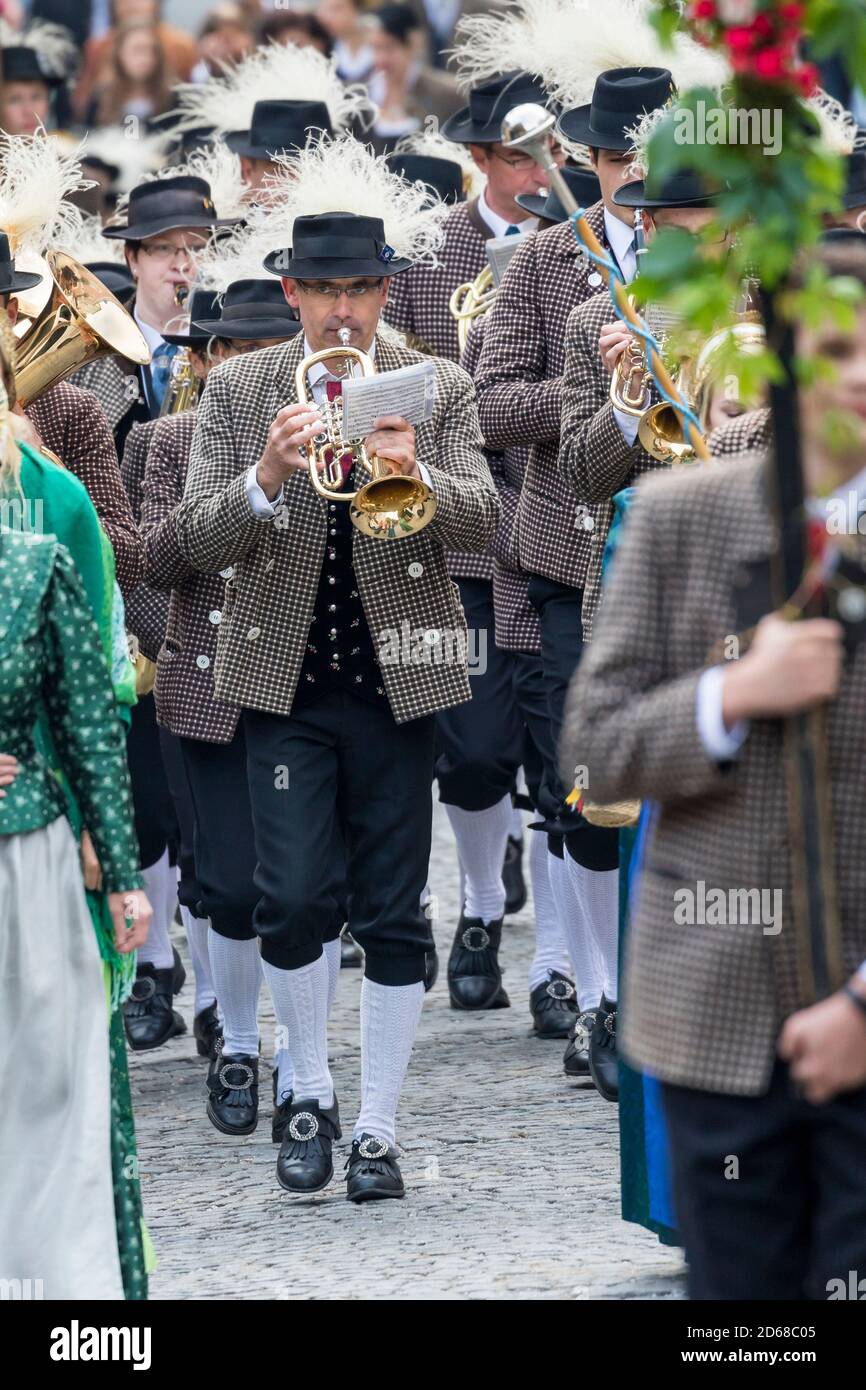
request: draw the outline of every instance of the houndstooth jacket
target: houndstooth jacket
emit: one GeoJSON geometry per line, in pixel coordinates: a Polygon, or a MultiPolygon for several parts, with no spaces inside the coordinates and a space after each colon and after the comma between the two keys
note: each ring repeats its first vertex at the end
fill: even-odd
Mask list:
{"type": "Polygon", "coordinates": [[[116,431],[127,412],[137,405],[142,395],[138,371],[134,365],[114,354],[90,362],[76,372],[73,379],[76,385],[92,392],[97,396],[108,419],[112,431],[116,431]]]}
{"type": "MultiPolygon", "coordinates": [[[[153,588],[147,581],[143,571],[141,581],[126,599],[126,622],[129,632],[135,634],[143,654],[152,661],[156,660],[164,639],[168,615],[168,596],[153,588]]],[[[153,420],[133,425],[126,439],[120,471],[135,522],[140,528],[145,471],[149,450],[157,421],[153,420]]]]}
{"type": "MultiPolygon", "coordinates": [[[[776,540],[768,499],[770,488],[766,456],[753,456],[641,480],[596,628],[569,692],[560,754],[563,769],[585,764],[593,799],[649,798],[659,808],[646,851],[630,939],[625,977],[623,1048],[628,1059],[664,1081],[716,1092],[757,1096],[768,1088],[779,1027],[790,1013],[812,1001],[798,981],[798,929],[792,920],[792,861],[780,720],[755,720],[735,762],[719,765],[703,749],[696,722],[697,683],[719,639],[739,631],[733,594],[744,565],[767,557],[776,540]],[[781,889],[781,931],[765,933],[763,925],[678,925],[674,915],[687,889],[695,905],[702,890],[781,889]]],[[[862,770],[866,763],[866,644],[861,643],[845,667],[840,694],[829,710],[829,762],[833,791],[834,833],[845,968],[853,972],[866,956],[866,880],[862,847],[866,838],[866,805],[862,793],[862,770]]],[[[866,562],[866,537],[860,537],[861,562],[866,562]]]]}
{"type": "Polygon", "coordinates": [[[225,600],[225,582],[234,575],[231,565],[218,574],[200,574],[189,565],[177,543],[176,512],[182,500],[196,421],[195,408],[154,422],[144,481],[141,527],[144,536],[147,581],[167,602],[167,624],[158,657],[154,692],[158,722],[176,735],[222,744],[232,741],[241,711],[215,698],[213,669],[216,657],[218,632],[225,600]]]}
{"type": "Polygon", "coordinates": [[[31,403],[24,411],[44,443],[85,486],[114,552],[117,582],[126,600],[142,577],[144,560],[142,543],[121,481],[113,436],[100,402],[93,394],[67,382],[60,382],[31,403]]]}
{"type": "MultiPolygon", "coordinates": [[[[270,425],[280,408],[295,400],[294,373],[304,351],[300,335],[296,341],[227,361],[210,372],[199,407],[184,498],[175,518],[180,549],[193,566],[208,573],[232,566],[219,633],[214,685],[218,698],[234,704],[289,715],[309,634],[325,546],[329,503],[318,497],[304,472],[298,472],[286,484],[275,518],[255,516],[246,493],[246,471],[261,458],[270,425]]],[[[416,458],[428,468],[438,505],[436,516],[424,530],[393,542],[353,535],[353,565],[374,646],[382,655],[382,679],[394,718],[399,724],[470,699],[466,659],[465,619],[456,588],[446,574],[444,550],[483,550],[498,521],[499,502],[483,452],[471,379],[455,364],[435,358],[437,394],[432,418],[416,427],[416,458]],[[418,653],[415,637],[432,631],[445,638],[442,660],[411,659],[407,647],[418,653]]],[[[421,360],[421,355],[377,336],[376,365],[383,372],[421,360]]],[[[364,481],[356,467],[349,484],[354,488],[364,481]]]]}
{"type": "MultiPolygon", "coordinates": [[[[515,544],[522,568],[568,586],[583,586],[591,556],[587,519],[595,510],[576,498],[557,469],[567,320],[572,307],[598,294],[598,286],[588,282],[595,269],[581,252],[570,222],[528,236],[508,265],[485,327],[483,347],[475,378],[482,429],[489,448],[531,445],[515,528],[515,544]]],[[[599,202],[588,211],[588,222],[605,247],[604,204],[599,202]]]]}
{"type": "Polygon", "coordinates": [[[593,622],[601,597],[601,570],[607,536],[614,510],[611,498],[623,488],[634,483],[640,474],[667,466],[648,453],[637,440],[630,446],[619,428],[609,394],[611,379],[598,351],[601,329],[616,318],[607,289],[575,308],[568,318],[566,333],[566,359],[563,379],[561,436],[558,460],[559,472],[576,497],[593,508],[592,516],[584,518],[589,532],[590,556],[584,585],[582,619],[584,641],[590,641],[593,622]]]}
{"type": "Polygon", "coordinates": [[[708,447],[713,458],[748,455],[763,451],[770,447],[773,438],[772,417],[769,407],[763,407],[730,419],[713,431],[708,440],[708,447]]]}

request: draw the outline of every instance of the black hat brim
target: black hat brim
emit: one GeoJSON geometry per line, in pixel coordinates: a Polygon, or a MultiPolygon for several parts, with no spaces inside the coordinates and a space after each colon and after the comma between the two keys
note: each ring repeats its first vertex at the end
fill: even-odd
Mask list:
{"type": "Polygon", "coordinates": [[[446,120],[439,130],[443,138],[457,144],[480,144],[500,142],[502,138],[501,129],[501,119],[482,125],[472,120],[469,105],[459,110],[446,120]]]}
{"type": "Polygon", "coordinates": [[[276,155],[297,153],[301,147],[295,142],[281,143],[274,143],[270,145],[253,145],[250,140],[250,132],[246,131],[228,133],[224,138],[225,144],[236,154],[243,157],[267,160],[273,159],[276,155]]]}
{"type": "Polygon", "coordinates": [[[639,180],[623,185],[614,192],[613,201],[619,206],[635,209],[644,208],[706,208],[715,206],[718,196],[710,193],[687,195],[681,198],[648,196],[645,192],[644,180],[639,180]]]}
{"type": "Polygon", "coordinates": [[[205,347],[212,334],[199,332],[183,334],[163,333],[162,336],[165,342],[174,345],[184,347],[205,347]]]}
{"type": "Polygon", "coordinates": [[[129,241],[142,241],[162,232],[187,228],[202,229],[214,229],[238,226],[244,219],[240,217],[212,219],[198,214],[175,215],[164,216],[147,223],[107,227],[103,228],[102,235],[108,238],[129,241]]]}
{"type": "Polygon", "coordinates": [[[285,265],[277,265],[277,261],[285,255],[285,251],[274,251],[265,258],[263,265],[270,273],[280,277],[302,280],[317,280],[364,277],[386,278],[410,269],[413,262],[405,258],[396,257],[387,263],[374,258],[353,260],[325,259],[295,259],[290,257],[285,265]]]}
{"type": "Polygon", "coordinates": [[[866,207],[866,185],[855,187],[845,193],[843,199],[843,205],[846,210],[851,210],[855,208],[866,207]]]}
{"type": "Polygon", "coordinates": [[[12,295],[32,288],[41,283],[45,277],[37,274],[15,271],[9,283],[0,283],[0,294],[12,295]]]}
{"type": "Polygon", "coordinates": [[[591,112],[591,103],[563,112],[558,118],[554,132],[573,142],[595,148],[623,151],[631,149],[631,142],[625,134],[625,124],[634,125],[640,120],[639,115],[624,117],[623,131],[619,132],[600,132],[593,129],[590,122],[591,112]]]}
{"type": "MultiPolygon", "coordinates": [[[[215,336],[227,339],[249,340],[294,337],[302,328],[299,320],[278,316],[241,319],[196,320],[195,326],[206,333],[208,339],[215,336]]],[[[169,342],[173,340],[164,335],[169,342]]]]}

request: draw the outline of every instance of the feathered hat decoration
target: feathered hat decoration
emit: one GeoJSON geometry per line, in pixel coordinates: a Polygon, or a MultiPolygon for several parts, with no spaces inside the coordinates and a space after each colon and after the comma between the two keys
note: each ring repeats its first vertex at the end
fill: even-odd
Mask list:
{"type": "Polygon", "coordinates": [[[390,170],[384,159],[350,135],[322,138],[291,157],[280,156],[267,183],[267,200],[249,211],[251,229],[262,257],[277,248],[290,246],[295,217],[345,211],[383,219],[386,240],[399,256],[427,266],[437,265],[437,251],[443,240],[443,223],[451,208],[443,202],[428,203],[429,193],[425,185],[407,182],[390,170]]]}
{"type": "Polygon", "coordinates": [[[437,129],[423,129],[417,132],[403,137],[396,143],[395,153],[408,153],[444,159],[460,164],[463,176],[463,186],[466,197],[470,199],[478,197],[486,185],[486,177],[478,167],[472,158],[468,147],[445,139],[437,129]]]}
{"type": "Polygon", "coordinates": [[[186,83],[177,88],[179,103],[175,111],[175,131],[211,126],[218,134],[250,128],[256,102],[263,100],[317,100],[326,103],[334,128],[343,129],[357,115],[370,107],[365,89],[358,85],[345,85],[337,75],[335,60],[326,58],[315,48],[271,43],[255,49],[245,60],[200,84],[186,83]]]}
{"type": "MultiPolygon", "coordinates": [[[[134,186],[138,187],[152,181],[183,176],[195,176],[209,184],[213,204],[221,218],[242,217],[248,213],[246,202],[251,192],[242,179],[240,159],[223,141],[217,141],[194,151],[185,162],[145,171],[134,186]]],[[[119,218],[127,211],[130,189],[118,199],[112,218],[119,218]]]]}
{"type": "Polygon", "coordinates": [[[52,249],[61,250],[83,264],[99,261],[113,261],[121,265],[125,264],[123,241],[102,237],[102,220],[97,215],[84,212],[76,206],[70,205],[69,214],[64,220],[64,225],[52,245],[52,249]]]}
{"type": "Polygon", "coordinates": [[[40,69],[47,80],[60,80],[74,72],[78,59],[78,52],[72,33],[65,26],[35,19],[22,30],[15,29],[0,16],[0,48],[25,48],[33,50],[36,54],[40,69]]]}
{"type": "Polygon", "coordinates": [[[80,210],[66,200],[72,192],[94,185],[81,177],[81,146],[70,154],[65,152],[40,129],[34,136],[12,136],[0,131],[0,228],[7,233],[14,254],[25,251],[40,254],[47,248],[61,243],[68,228],[74,228],[80,218],[80,210]]]}
{"type": "Polygon", "coordinates": [[[514,8],[462,17],[455,31],[456,45],[451,54],[460,83],[465,89],[518,68],[540,77],[551,98],[569,109],[590,103],[598,74],[611,69],[638,66],[668,68],[679,91],[698,86],[719,90],[731,76],[725,60],[680,30],[674,35],[672,47],[665,47],[649,19],[656,0],[598,0],[597,4],[576,6],[573,0],[519,0],[514,8]]]}
{"type": "Polygon", "coordinates": [[[145,175],[153,173],[165,164],[168,150],[172,142],[171,133],[145,134],[137,130],[134,138],[126,128],[119,126],[93,128],[88,132],[81,156],[85,159],[90,155],[118,168],[119,172],[114,185],[121,194],[126,193],[143,179],[145,175]]]}

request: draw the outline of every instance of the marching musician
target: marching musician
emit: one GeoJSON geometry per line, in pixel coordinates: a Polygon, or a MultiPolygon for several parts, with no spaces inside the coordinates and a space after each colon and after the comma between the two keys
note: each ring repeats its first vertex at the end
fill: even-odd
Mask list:
{"type": "MultiPolygon", "coordinates": [[[[210,373],[199,408],[184,497],[176,518],[179,545],[192,565],[208,573],[231,566],[215,668],[215,696],[242,708],[260,893],[253,920],[278,1022],[286,1032],[295,1088],[277,1166],[278,1181],[288,1191],[304,1193],[325,1187],[333,1174],[332,1145],[341,1125],[329,1067],[327,1037],[329,974],[321,943],[335,909],[334,833],[343,832],[349,884],[349,929],[367,953],[361,999],[362,1099],[348,1166],[348,1197],[355,1201],[404,1195],[395,1146],[396,1108],[421,1010],[431,932],[419,905],[430,854],[434,718],[437,711],[470,697],[464,648],[453,661],[419,660],[394,652],[393,638],[407,628],[429,646],[464,631],[464,618],[446,572],[444,550],[483,550],[497,521],[498,502],[483,455],[471,380],[446,360],[434,359],[437,392],[432,418],[414,427],[399,416],[382,417],[365,441],[368,452],[384,455],[398,473],[430,488],[436,511],[425,529],[392,541],[353,532],[345,504],[316,496],[304,451],[320,434],[342,386],[339,359],[311,368],[312,401],[298,401],[295,375],[306,354],[340,347],[340,330],[384,372],[422,360],[377,331],[392,281],[411,264],[388,243],[401,241],[377,162],[370,156],[366,204],[383,208],[385,217],[327,210],[299,214],[299,208],[330,202],[327,180],[301,181],[306,203],[295,205],[290,248],[274,250],[265,262],[300,315],[303,331],[293,343],[226,361],[210,373]]],[[[355,465],[351,487],[364,481],[355,465]]]]}
{"type": "Polygon", "coordinates": [[[321,100],[296,100],[268,99],[256,102],[248,128],[229,132],[225,137],[225,143],[240,159],[242,181],[254,193],[263,190],[267,194],[268,177],[273,170],[275,157],[288,155],[305,145],[311,132],[334,134],[328,106],[321,100]]]}
{"type": "MultiPolygon", "coordinates": [[[[594,797],[649,797],[657,808],[629,938],[622,1046],[624,1055],[660,1081],[670,1139],[675,1208],[689,1260],[690,1297],[697,1299],[823,1300],[866,1262],[866,905],[862,881],[864,814],[860,772],[866,759],[866,647],[857,626],[865,583],[866,307],[859,303],[854,330],[796,325],[794,349],[801,359],[830,358],[836,371],[818,376],[801,393],[802,459],[814,550],[830,567],[847,555],[850,571],[826,592],[839,595],[831,616],[792,621],[771,612],[746,635],[736,599],[744,572],[767,565],[778,548],[768,453],[640,480],[589,647],[569,693],[562,750],[564,770],[576,756],[587,763],[594,797]],[[817,946],[796,911],[783,727],[786,720],[815,708],[826,710],[838,923],[828,914],[820,929],[820,950],[839,963],[838,981],[818,1003],[803,966],[817,946]],[[709,904],[746,887],[761,909],[712,917],[709,904]],[[844,410],[856,431],[835,451],[828,442],[825,419],[844,410]],[[717,663],[713,651],[740,632],[739,659],[717,663]],[[849,521],[844,534],[832,522],[834,505],[849,521]],[[707,898],[705,918],[695,906],[698,892],[707,898]]],[[[845,241],[818,247],[794,279],[797,288],[818,261],[829,275],[850,277],[866,288],[866,249],[854,231],[845,241]]]]}

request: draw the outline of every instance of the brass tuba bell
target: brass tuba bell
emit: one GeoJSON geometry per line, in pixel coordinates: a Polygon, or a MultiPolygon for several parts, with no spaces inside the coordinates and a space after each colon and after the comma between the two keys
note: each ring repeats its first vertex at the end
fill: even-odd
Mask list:
{"type": "Polygon", "coordinates": [[[32,301],[19,295],[19,317],[15,329],[18,345],[16,357],[16,381],[19,404],[25,407],[48,389],[96,358],[115,354],[141,366],[150,361],[150,354],[146,341],[132,317],[97,277],[64,251],[48,250],[44,258],[20,257],[21,268],[36,268],[45,278],[35,303],[36,313],[28,313],[32,301]]]}
{"type": "MultiPolygon", "coordinates": [[[[392,471],[385,460],[376,455],[368,457],[363,441],[346,441],[342,432],[342,401],[339,397],[318,407],[325,420],[325,433],[306,448],[310,480],[317,493],[330,501],[349,502],[351,523],[365,535],[379,539],[395,539],[418,532],[432,520],[437,506],[435,496],[423,482],[392,471]],[[358,462],[372,479],[355,492],[344,492],[341,461],[350,454],[353,467],[358,462]]],[[[367,353],[349,345],[349,330],[340,329],[341,347],[312,353],[300,361],[296,373],[296,392],[299,403],[310,403],[312,398],[307,383],[308,371],[318,363],[341,358],[351,372],[353,364],[359,367],[363,377],[375,375],[375,366],[367,353]]]]}

